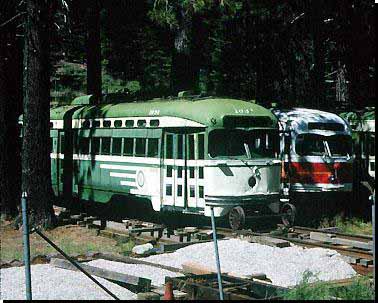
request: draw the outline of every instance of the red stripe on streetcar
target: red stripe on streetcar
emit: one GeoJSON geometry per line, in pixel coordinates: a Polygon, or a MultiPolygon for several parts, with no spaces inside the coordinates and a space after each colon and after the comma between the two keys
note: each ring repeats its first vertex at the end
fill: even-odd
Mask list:
{"type": "Polygon", "coordinates": [[[317,183],[328,184],[337,184],[352,183],[352,163],[342,163],[338,162],[329,164],[325,163],[296,162],[291,162],[289,167],[290,173],[290,182],[292,183],[313,184],[317,183]],[[332,176],[335,178],[332,182],[332,176]]]}

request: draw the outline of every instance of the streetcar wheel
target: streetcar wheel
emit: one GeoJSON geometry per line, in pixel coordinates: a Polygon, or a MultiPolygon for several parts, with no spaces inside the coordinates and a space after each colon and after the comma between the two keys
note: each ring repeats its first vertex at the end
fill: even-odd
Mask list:
{"type": "Polygon", "coordinates": [[[296,209],[294,205],[289,203],[285,203],[287,204],[284,204],[281,210],[282,217],[282,223],[283,223],[285,227],[292,227],[294,224],[296,209]]]}
{"type": "Polygon", "coordinates": [[[229,224],[233,231],[234,230],[242,229],[245,223],[245,213],[242,207],[238,206],[230,210],[229,215],[229,224]]]}

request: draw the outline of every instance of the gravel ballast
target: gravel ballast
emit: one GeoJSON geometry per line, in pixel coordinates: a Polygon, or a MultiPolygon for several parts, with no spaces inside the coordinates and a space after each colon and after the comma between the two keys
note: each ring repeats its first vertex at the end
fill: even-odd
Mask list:
{"type": "MultiPolygon", "coordinates": [[[[32,293],[33,299],[48,300],[107,300],[114,299],[82,273],[63,269],[56,268],[48,264],[31,265],[32,293]]],[[[23,266],[21,267],[6,268],[0,270],[1,279],[0,292],[0,300],[25,300],[25,270],[23,266]]],[[[136,294],[118,285],[101,278],[95,277],[98,281],[106,287],[120,299],[127,300],[136,299],[136,294]]]]}
{"type": "MultiPolygon", "coordinates": [[[[255,243],[251,243],[237,239],[231,239],[218,241],[218,245],[222,272],[237,274],[242,276],[257,273],[264,273],[272,282],[275,285],[286,287],[295,286],[302,280],[304,272],[309,271],[315,274],[319,280],[326,281],[349,278],[357,275],[352,267],[342,259],[341,255],[334,250],[319,248],[311,248],[307,249],[299,246],[294,246],[283,248],[272,247],[255,243]]],[[[173,253],[152,256],[142,259],[150,262],[180,268],[184,262],[195,262],[201,265],[206,266],[216,271],[214,252],[214,247],[212,242],[191,245],[180,249],[173,253]]]]}
{"type": "MultiPolygon", "coordinates": [[[[313,248],[307,249],[297,246],[278,248],[235,239],[218,241],[220,260],[222,272],[244,276],[256,273],[264,273],[276,285],[286,287],[294,286],[302,280],[304,272],[309,271],[315,274],[319,280],[326,281],[349,278],[357,275],[352,267],[345,261],[339,253],[333,250],[321,248],[313,248]]],[[[91,281],[83,273],[53,267],[49,264],[31,265],[33,299],[60,300],[93,300],[112,299],[109,295],[91,281]]],[[[181,268],[184,262],[193,262],[216,271],[213,242],[194,244],[180,249],[173,253],[156,255],[142,259],[157,264],[181,268]]],[[[174,277],[183,275],[166,270],[142,264],[128,264],[100,259],[85,263],[89,265],[118,272],[141,277],[151,279],[154,286],[160,286],[164,284],[166,276],[174,277]]],[[[1,269],[0,299],[25,299],[25,276],[24,267],[14,267],[1,269]]],[[[94,277],[122,300],[136,299],[136,294],[118,285],[101,278],[94,277]]]]}

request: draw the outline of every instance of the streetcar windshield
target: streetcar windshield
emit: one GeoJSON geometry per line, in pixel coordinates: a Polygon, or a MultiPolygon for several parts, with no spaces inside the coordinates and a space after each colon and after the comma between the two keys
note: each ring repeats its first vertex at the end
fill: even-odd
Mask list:
{"type": "Polygon", "coordinates": [[[347,155],[351,156],[352,154],[352,140],[351,136],[345,135],[333,135],[335,136],[326,137],[326,140],[328,144],[330,150],[331,156],[347,156],[347,155]]]}
{"type": "Polygon", "coordinates": [[[321,156],[326,153],[326,151],[324,143],[324,136],[312,134],[301,134],[297,136],[296,140],[295,149],[297,154],[303,156],[321,156]]]}
{"type": "Polygon", "coordinates": [[[351,137],[347,135],[343,135],[325,136],[314,134],[299,134],[296,140],[295,149],[297,154],[303,156],[321,156],[325,155],[334,156],[352,156],[352,141],[351,137]]]}
{"type": "Polygon", "coordinates": [[[236,129],[231,130],[227,129],[220,129],[218,130],[214,130],[209,133],[209,154],[212,158],[223,157],[234,158],[232,157],[245,159],[252,158],[273,158],[278,156],[278,134],[276,130],[256,130],[248,131],[236,129]]]}

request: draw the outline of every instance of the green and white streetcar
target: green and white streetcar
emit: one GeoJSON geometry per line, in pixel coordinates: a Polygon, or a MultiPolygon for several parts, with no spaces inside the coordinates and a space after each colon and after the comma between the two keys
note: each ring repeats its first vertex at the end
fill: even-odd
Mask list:
{"type": "MultiPolygon", "coordinates": [[[[71,105],[61,106],[51,109],[50,117],[52,186],[56,196],[61,199],[69,199],[76,198],[93,202],[107,203],[116,197],[126,204],[131,199],[150,203],[155,212],[169,211],[210,216],[210,207],[214,207],[214,216],[228,218],[230,226],[235,229],[243,227],[246,218],[252,214],[271,215],[282,215],[281,210],[286,209],[280,200],[280,175],[281,163],[279,159],[278,124],[276,117],[267,109],[253,103],[234,99],[216,98],[199,98],[157,99],[146,101],[91,105],[91,96],[84,96],[75,99],[71,105]]],[[[285,214],[285,219],[293,214],[285,214]]]]}

